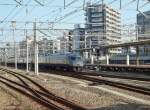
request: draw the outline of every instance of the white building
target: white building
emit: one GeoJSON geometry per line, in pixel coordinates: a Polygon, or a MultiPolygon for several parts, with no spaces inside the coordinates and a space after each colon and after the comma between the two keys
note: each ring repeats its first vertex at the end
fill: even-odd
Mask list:
{"type": "MultiPolygon", "coordinates": [[[[112,8],[104,4],[95,4],[87,3],[86,10],[86,35],[86,48],[90,48],[97,47],[103,45],[109,45],[121,43],[121,22],[120,13],[112,8]]],[[[118,49],[113,49],[108,51],[111,53],[114,53],[118,52],[118,49]]]]}

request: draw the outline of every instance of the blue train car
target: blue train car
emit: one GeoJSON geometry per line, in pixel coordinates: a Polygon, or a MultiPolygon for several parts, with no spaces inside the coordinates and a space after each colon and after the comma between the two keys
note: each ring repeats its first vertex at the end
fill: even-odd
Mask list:
{"type": "Polygon", "coordinates": [[[82,69],[84,64],[83,62],[83,58],[79,55],[74,53],[56,53],[54,54],[49,54],[45,56],[41,55],[39,57],[39,64],[41,69],[47,69],[45,68],[49,69],[47,68],[52,69],[58,69],[71,70],[78,71],[82,69]]]}

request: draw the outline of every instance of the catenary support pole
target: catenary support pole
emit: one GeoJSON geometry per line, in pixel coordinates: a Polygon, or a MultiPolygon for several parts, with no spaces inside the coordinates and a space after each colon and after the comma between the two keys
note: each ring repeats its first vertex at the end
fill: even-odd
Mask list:
{"type": "Polygon", "coordinates": [[[18,69],[17,65],[17,61],[18,57],[17,59],[18,55],[18,51],[16,46],[16,42],[15,45],[15,69],[18,69]]]}
{"type": "Polygon", "coordinates": [[[5,60],[4,58],[6,68],[7,66],[7,57],[6,48],[4,48],[4,54],[5,60]]]}
{"type": "Polygon", "coordinates": [[[29,54],[28,47],[28,43],[27,30],[26,31],[26,72],[29,72],[29,62],[28,64],[29,60],[29,54]]]}
{"type": "Polygon", "coordinates": [[[38,45],[36,39],[36,22],[34,22],[34,64],[35,74],[38,75],[39,75],[38,66],[38,45]]]}
{"type": "Polygon", "coordinates": [[[13,34],[14,46],[14,52],[15,64],[15,69],[17,69],[17,54],[18,52],[17,51],[15,39],[15,33],[14,32],[15,30],[13,28],[13,34]]]}
{"type": "Polygon", "coordinates": [[[37,75],[39,75],[39,69],[38,62],[39,64],[38,59],[38,53],[39,55],[38,50],[38,43],[36,43],[36,54],[37,66],[36,64],[37,71],[37,75]]]}

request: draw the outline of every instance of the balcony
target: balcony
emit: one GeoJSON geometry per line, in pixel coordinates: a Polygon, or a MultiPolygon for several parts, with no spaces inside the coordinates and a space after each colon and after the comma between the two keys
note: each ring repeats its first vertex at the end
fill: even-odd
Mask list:
{"type": "Polygon", "coordinates": [[[103,23],[105,21],[101,18],[97,18],[99,19],[94,18],[90,21],[98,23],[103,23]]]}
{"type": "Polygon", "coordinates": [[[99,23],[96,23],[92,24],[92,27],[103,27],[104,25],[99,23]]]}

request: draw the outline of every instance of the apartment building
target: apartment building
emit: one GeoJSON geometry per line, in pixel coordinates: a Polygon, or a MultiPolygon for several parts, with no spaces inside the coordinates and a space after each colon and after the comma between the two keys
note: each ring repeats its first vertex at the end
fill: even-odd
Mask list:
{"type": "MultiPolygon", "coordinates": [[[[121,22],[120,13],[112,8],[104,4],[95,4],[87,3],[86,10],[86,24],[85,26],[86,30],[85,34],[86,42],[86,48],[91,48],[99,46],[104,45],[116,44],[121,43],[121,22]]],[[[110,50],[110,53],[114,53],[118,52],[118,49],[114,49],[110,50]]]]}

